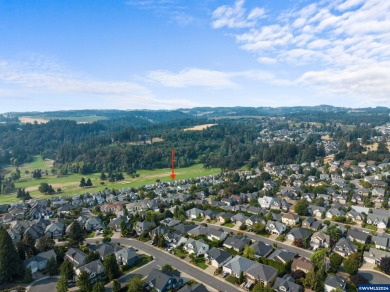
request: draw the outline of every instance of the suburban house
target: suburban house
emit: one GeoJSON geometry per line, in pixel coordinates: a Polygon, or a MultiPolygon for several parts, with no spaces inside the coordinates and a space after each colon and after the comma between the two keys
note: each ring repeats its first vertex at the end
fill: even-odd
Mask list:
{"type": "Polygon", "coordinates": [[[230,219],[235,215],[232,213],[228,213],[222,212],[218,214],[217,213],[216,219],[222,224],[224,224],[232,220],[230,219]]]}
{"type": "Polygon", "coordinates": [[[224,247],[235,250],[236,252],[240,252],[243,251],[246,245],[250,245],[251,244],[251,240],[248,238],[243,237],[239,236],[235,235],[237,236],[231,236],[227,237],[223,244],[224,247]]]}
{"type": "Polygon", "coordinates": [[[358,242],[362,244],[366,244],[369,234],[366,233],[359,230],[358,229],[350,228],[347,232],[347,237],[349,240],[358,242]]]}
{"type": "Polygon", "coordinates": [[[378,233],[378,235],[372,237],[372,242],[374,242],[377,249],[381,249],[390,250],[390,235],[389,235],[386,233],[378,233]]]}
{"type": "Polygon", "coordinates": [[[98,218],[94,217],[90,217],[90,218],[86,220],[85,225],[84,225],[86,230],[88,231],[92,231],[101,230],[104,228],[104,224],[102,224],[101,220],[98,218]]]}
{"type": "Polygon", "coordinates": [[[108,256],[115,253],[120,250],[124,249],[124,248],[116,244],[109,242],[107,243],[103,243],[99,245],[90,245],[89,249],[92,251],[97,252],[98,252],[102,260],[108,256]]]}
{"type": "Polygon", "coordinates": [[[328,248],[329,248],[330,244],[330,236],[325,233],[326,232],[320,231],[313,234],[310,241],[310,246],[315,250],[321,247],[328,248]]]}
{"type": "Polygon", "coordinates": [[[209,291],[203,284],[199,283],[198,284],[192,285],[186,285],[179,290],[177,291],[180,292],[209,292],[209,291]]]}
{"type": "Polygon", "coordinates": [[[381,215],[372,213],[368,213],[367,216],[366,222],[367,224],[371,224],[375,226],[377,226],[378,229],[386,229],[388,222],[388,216],[384,215],[381,215]]]}
{"type": "Polygon", "coordinates": [[[304,257],[299,257],[301,258],[294,259],[291,265],[291,269],[293,272],[299,270],[303,271],[303,272],[307,273],[314,268],[309,259],[308,259],[304,257]]]}
{"type": "Polygon", "coordinates": [[[172,232],[165,235],[164,234],[164,238],[166,242],[170,246],[176,248],[186,243],[187,239],[186,237],[178,233],[172,232]]]}
{"type": "Polygon", "coordinates": [[[293,226],[299,223],[299,216],[293,213],[287,213],[282,216],[282,223],[283,223],[288,226],[293,226]]]}
{"type": "Polygon", "coordinates": [[[77,278],[83,270],[84,271],[89,272],[90,276],[91,283],[94,283],[105,277],[105,274],[104,267],[100,259],[93,261],[80,267],[75,270],[75,274],[77,275],[77,278]]]}
{"type": "Polygon", "coordinates": [[[225,264],[232,259],[232,255],[228,252],[224,250],[217,248],[212,248],[204,254],[206,262],[217,268],[221,267],[225,264]]]}
{"type": "Polygon", "coordinates": [[[220,241],[225,240],[228,235],[222,228],[217,229],[215,228],[209,228],[208,231],[207,238],[210,240],[215,240],[220,241]]]}
{"type": "Polygon", "coordinates": [[[266,229],[269,233],[279,235],[283,233],[286,229],[286,226],[283,224],[279,222],[275,221],[269,220],[266,225],[266,229]]]}
{"type": "Polygon", "coordinates": [[[185,213],[186,217],[189,219],[197,219],[203,217],[204,217],[204,211],[200,209],[196,208],[194,208],[187,210],[185,213]]]}
{"type": "Polygon", "coordinates": [[[296,256],[296,254],[292,252],[282,249],[276,249],[269,257],[268,255],[268,259],[272,259],[283,264],[285,264],[289,261],[292,261],[296,256]]]}
{"type": "Polygon", "coordinates": [[[253,283],[258,283],[258,282],[262,284],[262,286],[267,287],[272,286],[275,281],[276,278],[278,273],[276,269],[270,266],[259,263],[254,263],[250,268],[245,271],[246,279],[252,282],[253,283]]]}
{"type": "Polygon", "coordinates": [[[310,229],[314,231],[318,231],[322,226],[322,223],[316,219],[312,217],[309,217],[302,221],[302,228],[310,229]]]}
{"type": "Polygon", "coordinates": [[[282,277],[283,278],[277,277],[273,286],[273,290],[276,292],[287,292],[285,291],[292,292],[299,292],[303,291],[303,289],[301,285],[295,283],[293,277],[287,274],[282,277]]]}
{"type": "Polygon", "coordinates": [[[260,203],[261,208],[268,209],[270,208],[274,201],[274,198],[273,197],[265,196],[263,197],[258,199],[259,205],[260,203]]]}
{"type": "Polygon", "coordinates": [[[64,233],[64,224],[63,224],[59,222],[54,222],[52,223],[46,227],[45,232],[46,233],[44,233],[46,237],[54,239],[62,238],[64,233]]]}
{"type": "Polygon", "coordinates": [[[157,225],[153,222],[149,222],[145,221],[142,222],[138,221],[135,226],[136,233],[140,236],[143,232],[145,232],[149,231],[149,229],[153,228],[157,225]]]}
{"type": "Polygon", "coordinates": [[[365,251],[363,255],[363,258],[364,262],[376,265],[379,265],[381,262],[382,258],[386,257],[390,257],[390,252],[373,248],[371,247],[369,251],[365,251]]]}
{"type": "Polygon", "coordinates": [[[254,215],[250,217],[245,221],[247,222],[245,222],[249,229],[253,227],[254,224],[259,223],[263,223],[265,226],[266,222],[265,223],[264,219],[261,218],[257,215],[254,215]]]}
{"type": "Polygon", "coordinates": [[[288,239],[293,241],[297,239],[301,239],[303,243],[304,242],[308,242],[311,236],[312,236],[312,232],[302,228],[293,228],[287,235],[287,237],[288,239]]]}
{"type": "Polygon", "coordinates": [[[226,273],[231,274],[238,278],[240,276],[241,272],[245,273],[246,271],[252,267],[255,262],[246,258],[237,255],[228,262],[223,266],[223,272],[226,273]]]}
{"type": "Polygon", "coordinates": [[[336,252],[342,256],[345,257],[358,251],[358,247],[349,240],[345,238],[341,238],[335,245],[334,250],[334,252],[336,252]]]}
{"type": "Polygon", "coordinates": [[[184,250],[186,250],[189,254],[193,254],[197,257],[206,253],[209,249],[209,245],[207,244],[202,240],[200,240],[188,239],[184,246],[184,250]]]}
{"type": "Polygon", "coordinates": [[[145,281],[149,287],[151,291],[151,289],[153,289],[158,292],[165,292],[171,290],[177,289],[183,285],[183,279],[180,278],[175,276],[171,276],[167,274],[160,270],[154,269],[148,274],[148,275],[145,281]]]}
{"type": "Polygon", "coordinates": [[[345,291],[347,280],[337,275],[331,275],[329,274],[326,279],[324,283],[325,288],[325,292],[330,292],[339,289],[342,291],[345,291]]]}
{"type": "Polygon", "coordinates": [[[262,241],[257,241],[251,245],[253,248],[255,253],[255,257],[258,258],[262,257],[266,257],[272,253],[273,252],[273,248],[270,244],[266,244],[262,241]]]}
{"type": "Polygon", "coordinates": [[[48,251],[44,252],[38,254],[23,261],[23,266],[26,268],[30,268],[32,273],[42,270],[46,268],[47,261],[52,257],[56,260],[56,254],[53,249],[48,251]]]}
{"type": "Polygon", "coordinates": [[[118,265],[123,265],[132,266],[136,264],[140,259],[140,256],[131,248],[123,248],[115,252],[115,256],[117,260],[118,265]]]}
{"type": "Polygon", "coordinates": [[[343,210],[335,209],[337,208],[333,208],[329,209],[326,213],[326,218],[331,219],[334,217],[332,216],[341,216],[345,215],[345,212],[343,210]]]}
{"type": "Polygon", "coordinates": [[[354,222],[363,222],[365,220],[365,216],[361,213],[355,210],[351,209],[350,211],[346,213],[346,217],[351,219],[354,222]]]}
{"type": "Polygon", "coordinates": [[[70,248],[65,254],[65,258],[69,260],[75,268],[85,265],[86,261],[86,254],[79,249],[77,248],[70,248]]]}

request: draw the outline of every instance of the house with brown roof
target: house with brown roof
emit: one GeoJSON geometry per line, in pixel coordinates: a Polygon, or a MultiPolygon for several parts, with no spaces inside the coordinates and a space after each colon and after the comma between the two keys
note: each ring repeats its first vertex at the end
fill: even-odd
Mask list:
{"type": "Polygon", "coordinates": [[[306,273],[307,273],[314,268],[309,259],[308,259],[304,257],[299,257],[301,258],[294,259],[291,265],[291,270],[294,272],[298,270],[300,270],[306,273]]]}
{"type": "Polygon", "coordinates": [[[293,213],[287,213],[282,216],[282,223],[283,223],[288,226],[293,226],[299,223],[299,216],[293,213]]]}

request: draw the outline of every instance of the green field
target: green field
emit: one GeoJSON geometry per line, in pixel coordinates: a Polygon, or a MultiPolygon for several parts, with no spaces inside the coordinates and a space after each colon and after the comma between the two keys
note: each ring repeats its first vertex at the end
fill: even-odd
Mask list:
{"type": "MultiPolygon", "coordinates": [[[[69,196],[89,192],[97,192],[106,188],[113,189],[118,189],[136,187],[155,183],[158,179],[165,182],[171,181],[171,169],[141,170],[137,171],[138,177],[132,178],[123,172],[125,180],[117,182],[104,181],[104,185],[101,186],[100,173],[96,173],[87,175],[73,174],[63,176],[51,174],[51,168],[53,164],[53,160],[42,160],[41,156],[36,156],[34,162],[24,164],[19,167],[21,171],[21,179],[15,185],[16,188],[24,188],[29,191],[32,196],[37,199],[45,197],[49,199],[50,195],[43,195],[37,190],[41,182],[46,182],[52,185],[54,189],[61,188],[60,196],[69,196]],[[82,177],[90,178],[94,187],[84,188],[79,187],[79,183],[82,177]],[[42,169],[43,175],[41,179],[32,179],[31,172],[35,169],[42,169]],[[24,173],[27,169],[30,173],[24,173]],[[44,175],[47,169],[48,175],[44,175]]],[[[184,168],[179,168],[175,169],[176,176],[176,180],[191,178],[219,173],[220,169],[214,168],[208,169],[204,169],[202,164],[197,164],[190,167],[184,168]]],[[[15,193],[14,194],[0,195],[0,204],[10,203],[18,200],[15,193]]],[[[9,174],[15,171],[15,167],[7,166],[4,171],[9,174]]],[[[55,196],[60,194],[52,194],[55,196]]]]}

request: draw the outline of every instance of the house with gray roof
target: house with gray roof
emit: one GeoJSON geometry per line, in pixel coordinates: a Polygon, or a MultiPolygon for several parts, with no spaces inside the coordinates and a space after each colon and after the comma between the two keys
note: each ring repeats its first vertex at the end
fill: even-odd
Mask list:
{"type": "Polygon", "coordinates": [[[377,249],[381,249],[390,250],[390,235],[386,233],[378,233],[377,236],[373,236],[372,238],[372,242],[374,242],[377,249]]]}
{"type": "Polygon", "coordinates": [[[224,250],[217,248],[212,248],[204,254],[205,259],[207,263],[217,268],[221,267],[225,264],[232,259],[232,255],[228,252],[224,250]]]}
{"type": "Polygon", "coordinates": [[[298,284],[296,284],[292,276],[291,276],[287,274],[282,277],[277,277],[273,286],[273,288],[275,292],[287,292],[285,291],[292,292],[300,292],[304,290],[302,286],[298,284]]]}
{"type": "Polygon", "coordinates": [[[136,253],[134,249],[132,248],[123,248],[119,250],[118,250],[114,253],[117,261],[118,265],[123,265],[132,266],[136,264],[140,259],[140,255],[136,253]]]}
{"type": "Polygon", "coordinates": [[[84,252],[77,248],[70,248],[65,254],[65,258],[69,260],[75,268],[85,265],[86,261],[86,255],[84,252]]]}
{"type": "Polygon", "coordinates": [[[90,244],[89,249],[94,252],[98,252],[102,260],[108,256],[115,253],[116,252],[123,249],[124,248],[116,244],[110,242],[106,242],[99,245],[91,245],[90,244]]]}
{"type": "Polygon", "coordinates": [[[75,272],[75,273],[77,277],[79,276],[81,272],[86,271],[90,276],[90,280],[92,284],[95,283],[101,279],[105,277],[105,272],[104,267],[100,259],[98,259],[82,266],[77,268],[75,272]]]}
{"type": "Polygon", "coordinates": [[[49,238],[55,239],[62,238],[64,233],[64,224],[63,224],[59,222],[54,222],[52,223],[46,227],[45,232],[45,236],[49,238]]]}
{"type": "Polygon", "coordinates": [[[356,241],[362,244],[366,244],[369,234],[360,230],[353,228],[349,228],[347,232],[347,238],[352,241],[356,241]]]}
{"type": "Polygon", "coordinates": [[[223,272],[226,273],[231,274],[238,278],[242,272],[244,273],[252,267],[255,262],[246,258],[237,255],[228,262],[223,266],[223,272]]]}
{"type": "Polygon", "coordinates": [[[136,233],[140,236],[143,232],[146,232],[155,227],[157,225],[153,222],[149,222],[145,221],[142,222],[138,221],[135,226],[136,233]]]}
{"type": "Polygon", "coordinates": [[[301,241],[303,242],[307,242],[309,241],[311,236],[312,236],[312,232],[302,228],[293,228],[287,235],[287,237],[288,239],[293,241],[297,239],[303,240],[301,241]]]}
{"type": "Polygon", "coordinates": [[[337,275],[333,275],[329,274],[328,275],[324,283],[325,288],[325,292],[330,292],[339,289],[342,291],[346,291],[346,288],[347,280],[337,275]]]}
{"type": "Polygon", "coordinates": [[[85,228],[88,232],[92,231],[101,230],[104,228],[104,225],[99,218],[93,217],[91,217],[87,219],[84,226],[85,228]]]}
{"type": "Polygon", "coordinates": [[[267,287],[272,286],[275,281],[277,274],[278,273],[276,269],[270,266],[259,263],[254,263],[249,269],[245,271],[245,274],[247,281],[251,281],[253,283],[261,282],[262,286],[267,287]]]}
{"type": "Polygon", "coordinates": [[[23,264],[24,268],[30,268],[32,272],[33,273],[37,272],[37,271],[45,269],[48,260],[53,257],[55,260],[56,258],[56,254],[53,249],[48,251],[44,252],[38,254],[23,261],[23,264]]]}
{"type": "Polygon", "coordinates": [[[358,251],[358,247],[349,240],[345,238],[342,238],[335,244],[334,248],[334,252],[336,252],[342,256],[345,257],[358,251]]]}
{"type": "Polygon", "coordinates": [[[193,254],[197,257],[201,255],[204,255],[209,249],[209,245],[207,244],[202,240],[188,239],[186,243],[184,245],[184,250],[186,250],[189,254],[193,254]]]}
{"type": "Polygon", "coordinates": [[[310,242],[310,246],[315,250],[321,247],[323,247],[328,248],[330,245],[330,236],[324,232],[322,231],[321,231],[314,233],[311,237],[310,242]]]}
{"type": "Polygon", "coordinates": [[[291,260],[291,261],[295,258],[297,254],[294,253],[286,250],[284,249],[276,249],[268,258],[268,259],[272,259],[283,264],[285,264],[289,261],[291,260]]]}
{"type": "Polygon", "coordinates": [[[186,217],[189,219],[197,219],[203,217],[204,217],[204,211],[200,209],[196,208],[194,208],[187,210],[185,213],[186,217]]]}
{"type": "Polygon", "coordinates": [[[266,225],[266,229],[270,234],[274,234],[279,235],[286,231],[286,226],[282,223],[276,221],[270,220],[268,220],[266,225]]]}
{"type": "Polygon", "coordinates": [[[223,244],[224,247],[235,250],[237,252],[242,252],[244,249],[246,245],[250,245],[251,244],[251,240],[248,238],[247,238],[240,236],[234,235],[236,236],[231,236],[227,237],[223,244]]]}
{"type": "Polygon", "coordinates": [[[178,277],[169,275],[162,271],[161,270],[153,269],[148,275],[145,281],[149,288],[149,291],[153,289],[158,292],[164,292],[177,289],[183,285],[183,279],[178,277]]]}
{"type": "Polygon", "coordinates": [[[272,245],[264,243],[263,241],[257,241],[250,245],[254,248],[255,256],[256,258],[265,257],[269,256],[273,251],[274,250],[272,246],[272,245]]]}
{"type": "Polygon", "coordinates": [[[192,285],[186,285],[177,292],[210,292],[207,289],[203,284],[199,283],[198,284],[192,285]]]}

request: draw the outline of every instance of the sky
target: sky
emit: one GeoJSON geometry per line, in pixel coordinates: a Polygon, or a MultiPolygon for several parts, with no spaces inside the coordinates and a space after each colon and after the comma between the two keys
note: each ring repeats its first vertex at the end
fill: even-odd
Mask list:
{"type": "Polygon", "coordinates": [[[356,107],[390,106],[390,1],[378,0],[324,0],[314,1],[292,0],[200,0],[33,0],[0,0],[0,112],[87,109],[171,109],[204,106],[287,106],[328,104],[337,106],[356,107]]]}

